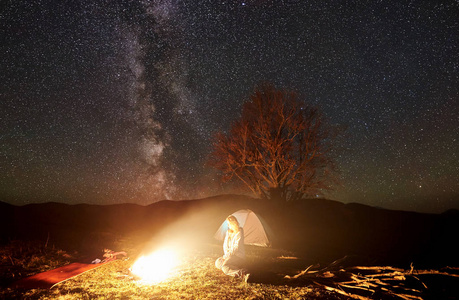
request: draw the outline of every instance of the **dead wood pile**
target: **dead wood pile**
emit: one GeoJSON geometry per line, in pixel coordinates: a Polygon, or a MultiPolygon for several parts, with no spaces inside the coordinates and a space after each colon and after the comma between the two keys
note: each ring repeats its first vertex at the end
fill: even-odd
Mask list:
{"type": "Polygon", "coordinates": [[[387,266],[357,266],[341,267],[341,263],[347,258],[343,258],[334,262],[327,267],[319,269],[319,265],[313,265],[293,276],[286,275],[284,278],[290,283],[315,285],[332,292],[335,292],[353,299],[404,299],[408,300],[415,299],[423,299],[435,292],[430,289],[430,284],[434,276],[437,281],[443,281],[445,276],[450,279],[459,280],[459,268],[452,268],[448,267],[438,270],[415,270],[413,266],[408,270],[387,266]],[[428,275],[429,284],[424,282],[428,275]]]}

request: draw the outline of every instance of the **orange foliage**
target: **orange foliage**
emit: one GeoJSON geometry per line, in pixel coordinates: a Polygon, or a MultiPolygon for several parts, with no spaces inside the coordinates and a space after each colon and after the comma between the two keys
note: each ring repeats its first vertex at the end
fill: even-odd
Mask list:
{"type": "Polygon", "coordinates": [[[238,179],[246,185],[252,192],[264,198],[289,201],[299,199],[306,195],[317,195],[322,190],[330,188],[334,173],[334,161],[331,155],[331,141],[334,134],[317,108],[298,100],[296,93],[276,89],[270,85],[265,85],[255,91],[244,105],[240,119],[233,123],[230,130],[227,134],[221,132],[216,135],[210,164],[222,172],[224,180],[238,179]]]}

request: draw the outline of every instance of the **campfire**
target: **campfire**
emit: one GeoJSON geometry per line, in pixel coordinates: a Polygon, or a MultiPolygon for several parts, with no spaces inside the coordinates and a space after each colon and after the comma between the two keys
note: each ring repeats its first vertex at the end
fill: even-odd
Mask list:
{"type": "Polygon", "coordinates": [[[167,248],[163,248],[145,256],[141,256],[132,266],[131,271],[135,276],[139,277],[141,281],[149,284],[153,284],[158,283],[165,280],[173,275],[175,269],[180,263],[177,252],[172,249],[167,248]]]}

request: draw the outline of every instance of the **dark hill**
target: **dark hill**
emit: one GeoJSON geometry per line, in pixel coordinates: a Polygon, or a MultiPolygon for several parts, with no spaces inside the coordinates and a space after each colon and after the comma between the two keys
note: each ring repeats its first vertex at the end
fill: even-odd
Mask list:
{"type": "Polygon", "coordinates": [[[273,247],[293,250],[309,260],[326,263],[347,255],[354,255],[372,264],[389,264],[407,267],[412,263],[417,267],[430,267],[459,266],[455,248],[455,241],[459,227],[459,214],[457,210],[438,214],[428,214],[380,209],[358,204],[348,204],[322,199],[313,199],[281,206],[272,206],[254,198],[232,195],[223,195],[204,199],[180,201],[162,201],[146,206],[131,204],[101,205],[49,203],[16,206],[0,202],[1,231],[0,236],[2,244],[12,239],[33,239],[69,248],[83,250],[95,241],[109,246],[116,239],[128,235],[134,235],[142,239],[170,239],[174,237],[193,237],[194,241],[211,240],[214,233],[226,216],[239,209],[249,208],[261,215],[271,227],[275,235],[273,239],[273,247]]]}

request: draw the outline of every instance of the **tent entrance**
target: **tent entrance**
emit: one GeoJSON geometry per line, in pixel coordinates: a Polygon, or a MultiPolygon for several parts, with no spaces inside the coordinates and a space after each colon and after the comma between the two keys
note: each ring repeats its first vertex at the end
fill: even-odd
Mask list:
{"type": "MultiPolygon", "coordinates": [[[[235,212],[231,215],[235,216],[238,221],[239,225],[243,228],[244,232],[244,243],[250,245],[255,245],[265,247],[267,247],[271,245],[267,232],[267,227],[264,223],[261,218],[252,211],[248,209],[244,209],[235,212]]],[[[217,231],[214,236],[218,240],[224,240],[228,227],[227,221],[225,220],[217,231]]]]}

